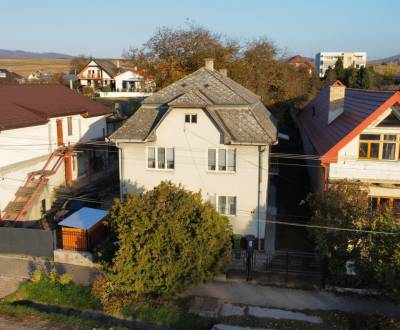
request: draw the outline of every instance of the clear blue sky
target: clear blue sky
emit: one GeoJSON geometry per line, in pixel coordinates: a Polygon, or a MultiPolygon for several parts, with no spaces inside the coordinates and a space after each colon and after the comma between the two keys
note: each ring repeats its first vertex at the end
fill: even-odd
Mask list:
{"type": "Polygon", "coordinates": [[[400,53],[400,28],[399,24],[400,0],[339,0],[333,1],[297,0],[132,0],[9,0],[0,0],[0,49],[17,49],[42,52],[47,51],[60,52],[75,55],[81,53],[98,57],[119,57],[124,49],[128,49],[130,45],[139,46],[151,36],[159,26],[183,27],[188,19],[217,32],[222,33],[243,41],[262,36],[266,36],[275,42],[278,47],[287,48],[290,54],[301,54],[312,57],[317,51],[348,50],[367,51],[369,59],[382,58],[400,53]]]}

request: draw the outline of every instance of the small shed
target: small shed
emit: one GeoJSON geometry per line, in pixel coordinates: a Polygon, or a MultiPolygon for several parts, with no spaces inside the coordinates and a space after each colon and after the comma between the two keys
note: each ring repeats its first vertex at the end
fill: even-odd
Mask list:
{"type": "Polygon", "coordinates": [[[62,248],[67,250],[84,251],[89,251],[103,240],[106,235],[105,219],[107,215],[106,211],[99,209],[84,207],[69,216],[59,223],[61,227],[62,243],[62,248]]]}

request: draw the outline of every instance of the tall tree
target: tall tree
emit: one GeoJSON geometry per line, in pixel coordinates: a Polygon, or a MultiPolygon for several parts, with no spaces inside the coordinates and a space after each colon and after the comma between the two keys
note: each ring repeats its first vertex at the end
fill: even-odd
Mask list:
{"type": "Polygon", "coordinates": [[[369,69],[363,66],[358,70],[357,75],[357,84],[359,88],[368,89],[371,87],[371,79],[369,69]]]}
{"type": "Polygon", "coordinates": [[[345,72],[343,63],[343,59],[339,57],[335,64],[334,70],[336,74],[336,79],[343,81],[345,78],[345,72]]]}
{"type": "Polygon", "coordinates": [[[359,72],[353,65],[345,70],[345,76],[344,81],[343,81],[346,86],[353,88],[359,88],[360,86],[358,79],[359,75],[359,72]]]}

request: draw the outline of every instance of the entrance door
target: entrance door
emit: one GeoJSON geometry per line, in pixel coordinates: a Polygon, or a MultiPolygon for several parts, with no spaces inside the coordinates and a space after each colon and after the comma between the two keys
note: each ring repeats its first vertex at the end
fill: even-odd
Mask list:
{"type": "Polygon", "coordinates": [[[57,132],[57,146],[62,146],[63,144],[63,135],[62,120],[58,119],[56,120],[57,132]]]}

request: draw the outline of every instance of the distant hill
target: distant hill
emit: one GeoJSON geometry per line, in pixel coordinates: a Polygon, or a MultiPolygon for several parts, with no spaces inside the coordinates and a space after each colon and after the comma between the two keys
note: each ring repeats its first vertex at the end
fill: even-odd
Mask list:
{"type": "Polygon", "coordinates": [[[73,56],[67,54],[51,52],[32,52],[20,50],[10,50],[0,49],[0,58],[39,58],[60,59],[66,59],[73,58],[73,56]]]}
{"type": "Polygon", "coordinates": [[[388,62],[393,62],[400,61],[400,54],[399,54],[385,58],[371,61],[372,62],[383,62],[387,63],[388,62]]]}

